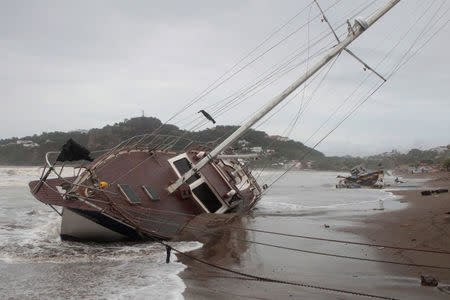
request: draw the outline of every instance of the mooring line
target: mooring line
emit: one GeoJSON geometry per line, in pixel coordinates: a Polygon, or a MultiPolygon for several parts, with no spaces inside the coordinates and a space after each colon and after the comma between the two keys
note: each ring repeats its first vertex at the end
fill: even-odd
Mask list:
{"type": "MultiPolygon", "coordinates": [[[[420,252],[428,253],[445,254],[450,255],[450,251],[415,248],[397,246],[393,246],[381,244],[358,242],[344,240],[330,239],[311,236],[291,234],[271,231],[241,227],[224,224],[226,227],[243,231],[249,231],[289,237],[307,239],[330,242],[346,244],[357,245],[372,247],[380,247],[389,249],[420,252]]],[[[182,213],[178,214],[173,212],[162,210],[152,209],[152,211],[146,211],[144,212],[153,215],[166,216],[171,218],[180,219],[184,219],[190,222],[201,224],[209,224],[211,220],[207,218],[197,217],[198,220],[195,219],[195,215],[185,214],[182,213]]]]}
{"type": "Polygon", "coordinates": [[[332,288],[299,282],[295,282],[264,277],[238,271],[228,268],[211,263],[195,257],[177,249],[163,242],[153,238],[151,238],[155,241],[159,243],[167,248],[172,250],[183,256],[208,266],[214,268],[227,272],[242,276],[253,279],[258,281],[275,283],[284,284],[327,291],[331,292],[335,292],[360,296],[381,299],[397,299],[392,297],[388,297],[365,293],[342,289],[332,288]]]}

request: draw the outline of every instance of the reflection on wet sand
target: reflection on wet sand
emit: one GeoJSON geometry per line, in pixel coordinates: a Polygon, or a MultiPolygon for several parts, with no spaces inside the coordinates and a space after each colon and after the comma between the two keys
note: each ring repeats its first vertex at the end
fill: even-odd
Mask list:
{"type": "MultiPolygon", "coordinates": [[[[191,220],[175,240],[178,241],[190,241],[194,240],[202,243],[203,247],[189,253],[198,258],[206,258],[220,264],[239,264],[242,256],[248,249],[249,244],[241,241],[247,239],[248,232],[244,230],[237,230],[234,228],[245,228],[249,221],[250,216],[246,215],[232,214],[223,215],[209,214],[202,214],[191,220]]],[[[179,257],[182,262],[185,258],[179,257]]]]}

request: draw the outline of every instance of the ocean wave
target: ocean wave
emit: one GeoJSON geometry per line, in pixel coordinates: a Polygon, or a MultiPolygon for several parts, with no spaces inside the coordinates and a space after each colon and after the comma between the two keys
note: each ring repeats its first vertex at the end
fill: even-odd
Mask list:
{"type": "MultiPolygon", "coordinates": [[[[39,179],[42,173],[43,169],[42,167],[0,167],[0,186],[21,186],[28,185],[28,182],[39,179]]],[[[61,175],[65,177],[68,176],[76,176],[76,170],[72,167],[65,167],[62,172],[61,175]]],[[[47,178],[54,178],[57,176],[53,173],[47,178]]],[[[60,170],[57,170],[59,174],[60,170]]]]}
{"type": "MultiPolygon", "coordinates": [[[[182,299],[182,293],[186,287],[182,280],[177,274],[187,267],[179,262],[176,256],[172,255],[170,264],[166,264],[166,250],[163,245],[152,242],[120,242],[103,244],[62,241],[59,236],[61,219],[57,214],[45,208],[34,208],[26,210],[0,210],[2,217],[0,221],[0,261],[9,265],[22,265],[26,269],[33,265],[32,270],[47,270],[50,274],[41,276],[59,276],[58,270],[64,270],[67,274],[72,285],[64,287],[64,291],[69,295],[82,295],[86,298],[97,299],[101,298],[114,299],[146,299],[150,298],[163,299],[182,299]],[[54,268],[48,268],[48,264],[55,264],[54,268]],[[85,290],[86,285],[96,287],[85,290]]],[[[46,295],[60,292],[57,284],[49,286],[45,284],[33,287],[33,295],[46,295]]],[[[174,242],[168,244],[184,252],[192,251],[203,246],[198,242],[174,242]]]]}
{"type": "MultiPolygon", "coordinates": [[[[9,263],[22,263],[26,262],[41,263],[63,263],[86,262],[98,262],[110,260],[123,260],[141,258],[148,258],[158,254],[165,253],[165,248],[158,244],[147,242],[121,242],[104,244],[94,243],[86,243],[70,241],[62,241],[60,238],[60,229],[61,219],[56,213],[48,211],[38,210],[34,210],[27,212],[23,212],[15,218],[26,220],[32,218],[34,222],[28,222],[9,224],[4,224],[0,223],[0,236],[2,236],[0,243],[0,260],[9,263]]],[[[189,251],[201,247],[201,243],[195,242],[183,242],[174,244],[174,246],[189,251]]]]}

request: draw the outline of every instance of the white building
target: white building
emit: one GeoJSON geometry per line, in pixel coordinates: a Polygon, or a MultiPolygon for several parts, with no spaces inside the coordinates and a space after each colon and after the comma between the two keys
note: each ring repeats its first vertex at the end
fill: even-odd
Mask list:
{"type": "Polygon", "coordinates": [[[17,142],[16,143],[23,146],[24,147],[31,148],[40,146],[39,145],[39,144],[29,140],[17,140],[17,142]]]}
{"type": "Polygon", "coordinates": [[[263,151],[262,147],[258,146],[259,147],[251,147],[250,150],[251,152],[256,153],[261,153],[263,151]]]}

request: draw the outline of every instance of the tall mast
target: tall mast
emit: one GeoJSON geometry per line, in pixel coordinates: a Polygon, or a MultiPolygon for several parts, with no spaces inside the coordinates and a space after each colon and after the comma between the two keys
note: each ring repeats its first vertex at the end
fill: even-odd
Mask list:
{"type": "Polygon", "coordinates": [[[280,94],[267,103],[266,105],[249,120],[221,143],[180,178],[166,189],[171,193],[172,193],[200,169],[208,163],[215,157],[227,148],[237,140],[257,122],[262,118],[306,81],[335,57],[338,55],[367,29],[397,4],[401,1],[399,0],[390,0],[385,6],[381,8],[366,20],[357,19],[346,38],[333,47],[327,54],[302,76],[295,81],[280,94]]]}

